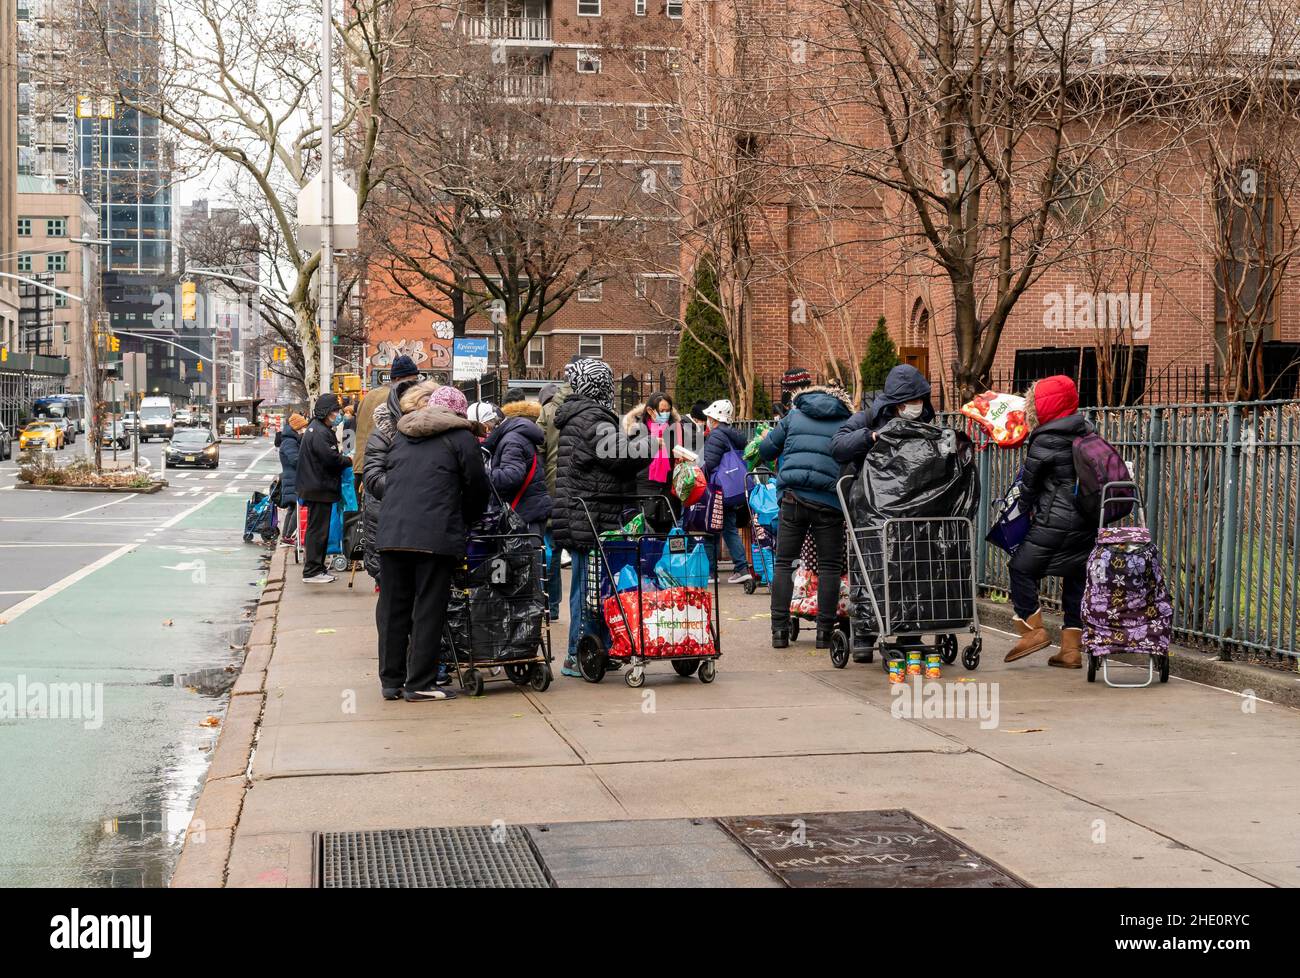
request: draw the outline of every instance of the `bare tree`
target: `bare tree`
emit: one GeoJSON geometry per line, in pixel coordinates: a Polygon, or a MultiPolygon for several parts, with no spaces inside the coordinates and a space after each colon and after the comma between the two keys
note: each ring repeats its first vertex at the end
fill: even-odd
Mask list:
{"type": "MultiPolygon", "coordinates": [[[[1300,249],[1300,92],[1294,67],[1300,56],[1300,25],[1294,3],[1284,0],[1200,0],[1188,5],[1184,41],[1202,51],[1201,75],[1221,79],[1194,104],[1193,123],[1184,134],[1189,171],[1186,191],[1176,197],[1183,209],[1174,225],[1191,245],[1191,257],[1211,269],[1214,301],[1205,308],[1225,386],[1220,395],[1234,399],[1264,398],[1271,394],[1264,369],[1264,343],[1276,334],[1280,293],[1300,249]]],[[[1188,310],[1192,316],[1204,315],[1199,307],[1188,310]]]]}
{"type": "Polygon", "coordinates": [[[1086,249],[1089,228],[1108,213],[1108,202],[1074,222],[1059,219],[1070,200],[1092,193],[1081,183],[1130,180],[1127,166],[1168,151],[1175,140],[1186,92],[1159,80],[1172,72],[1162,21],[1126,0],[815,0],[802,14],[792,11],[765,21],[761,32],[768,45],[761,83],[767,89],[786,93],[784,113],[772,116],[770,132],[789,141],[789,180],[834,186],[857,181],[859,200],[877,192],[882,202],[881,273],[946,280],[951,324],[954,380],[964,395],[986,384],[1001,336],[1019,300],[1044,274],[1086,249]],[[1161,51],[1155,70],[1131,70],[1137,64],[1149,67],[1153,49],[1161,51]],[[1119,143],[1126,148],[1117,160],[1108,151],[1119,143]]]}
{"type": "Polygon", "coordinates": [[[602,122],[574,98],[575,80],[558,73],[544,73],[537,59],[515,54],[492,38],[493,20],[459,17],[459,4],[445,5],[446,26],[429,15],[408,31],[394,86],[402,95],[383,106],[382,179],[365,222],[372,264],[392,302],[423,307],[453,322],[460,331],[473,317],[488,318],[498,331],[506,364],[513,375],[525,374],[527,346],[546,322],[573,300],[621,274],[650,198],[641,192],[642,175],[613,155],[602,122]]]}
{"type": "MultiPolygon", "coordinates": [[[[85,63],[98,75],[98,83],[114,95],[120,107],[160,120],[178,139],[183,149],[239,170],[285,246],[287,301],[294,318],[293,342],[308,390],[319,386],[319,342],[313,281],[321,256],[301,246],[295,212],[296,194],[317,171],[322,143],[319,96],[320,48],[319,6],[307,0],[272,0],[252,6],[239,0],[171,0],[156,18],[126,21],[114,0],[85,0],[79,34],[85,63]]],[[[372,165],[395,39],[400,36],[412,10],[391,0],[350,0],[334,27],[341,81],[334,86],[334,100],[342,106],[330,138],[349,140],[347,159],[354,177],[359,206],[364,207],[373,185],[372,165]]]]}

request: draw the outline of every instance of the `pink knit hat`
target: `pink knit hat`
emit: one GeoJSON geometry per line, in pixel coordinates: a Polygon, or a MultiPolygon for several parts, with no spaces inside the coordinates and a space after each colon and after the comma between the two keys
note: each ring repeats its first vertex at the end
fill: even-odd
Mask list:
{"type": "Polygon", "coordinates": [[[468,406],[467,397],[458,389],[450,384],[438,388],[430,397],[429,404],[441,406],[450,410],[461,417],[465,417],[468,406]]]}

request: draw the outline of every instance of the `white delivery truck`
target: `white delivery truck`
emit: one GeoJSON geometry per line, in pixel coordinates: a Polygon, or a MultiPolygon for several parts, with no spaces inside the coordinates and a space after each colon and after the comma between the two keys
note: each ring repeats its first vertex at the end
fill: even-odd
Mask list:
{"type": "Polygon", "coordinates": [[[138,424],[139,438],[140,442],[148,442],[151,437],[170,440],[174,433],[173,412],[170,398],[161,396],[143,397],[140,402],[138,424]]]}

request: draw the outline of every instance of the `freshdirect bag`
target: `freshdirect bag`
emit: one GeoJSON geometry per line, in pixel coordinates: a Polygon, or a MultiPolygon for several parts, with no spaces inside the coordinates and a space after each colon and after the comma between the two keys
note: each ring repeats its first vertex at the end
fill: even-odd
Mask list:
{"type": "Polygon", "coordinates": [[[971,420],[986,433],[988,439],[1000,447],[1009,448],[1022,442],[1029,432],[1025,411],[1025,398],[1010,394],[995,393],[990,391],[978,395],[971,401],[961,407],[961,413],[971,420]]]}
{"type": "Polygon", "coordinates": [[[603,606],[604,616],[611,633],[610,656],[625,657],[633,654],[654,657],[684,655],[695,656],[716,654],[712,631],[712,595],[707,589],[680,587],[652,592],[643,592],[639,604],[635,591],[608,597],[603,606]]]}

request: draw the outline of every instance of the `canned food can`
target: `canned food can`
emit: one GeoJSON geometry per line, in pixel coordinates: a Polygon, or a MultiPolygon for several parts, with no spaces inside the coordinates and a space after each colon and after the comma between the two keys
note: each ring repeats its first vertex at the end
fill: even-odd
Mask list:
{"type": "Polygon", "coordinates": [[[903,665],[903,661],[895,657],[888,660],[888,666],[889,682],[896,684],[904,682],[903,665]]]}
{"type": "Polygon", "coordinates": [[[922,675],[922,664],[921,653],[918,651],[908,651],[907,656],[907,675],[922,675]]]}
{"type": "Polygon", "coordinates": [[[926,678],[935,679],[941,678],[941,656],[937,653],[928,653],[926,657],[926,667],[925,674],[926,678]]]}

